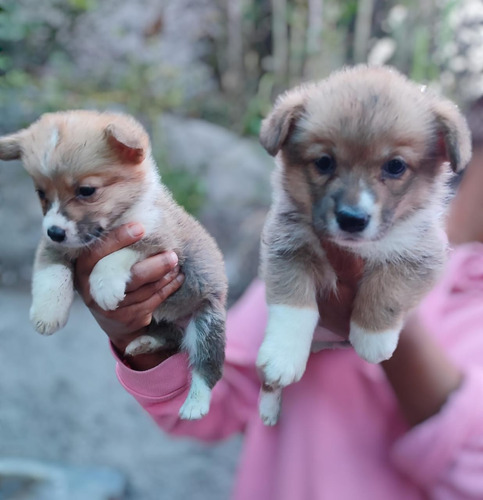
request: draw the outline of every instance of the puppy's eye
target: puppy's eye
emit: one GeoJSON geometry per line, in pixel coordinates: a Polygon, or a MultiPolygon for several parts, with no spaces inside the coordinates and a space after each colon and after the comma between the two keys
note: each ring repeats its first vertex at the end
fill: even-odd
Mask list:
{"type": "Polygon", "coordinates": [[[386,162],[383,166],[383,170],[389,177],[398,178],[403,175],[407,168],[407,164],[402,159],[398,158],[394,158],[386,162]]]}
{"type": "Polygon", "coordinates": [[[46,199],[46,195],[44,191],[40,189],[37,189],[36,191],[40,200],[44,200],[46,199]]]}
{"type": "Polygon", "coordinates": [[[96,188],[95,187],[87,186],[80,186],[77,190],[77,194],[78,196],[86,198],[91,196],[96,192],[96,188]]]}
{"type": "Polygon", "coordinates": [[[331,156],[327,154],[325,154],[316,160],[315,161],[315,165],[318,171],[322,174],[326,175],[332,173],[335,169],[336,166],[335,159],[331,156]]]}

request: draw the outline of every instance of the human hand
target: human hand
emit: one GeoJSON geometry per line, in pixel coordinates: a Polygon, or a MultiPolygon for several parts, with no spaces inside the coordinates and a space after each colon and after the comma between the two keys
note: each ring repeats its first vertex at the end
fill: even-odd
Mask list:
{"type": "Polygon", "coordinates": [[[165,252],[150,257],[133,265],[131,279],[126,289],[126,296],[116,309],[112,311],[106,311],[102,309],[95,303],[90,294],[89,277],[92,270],[99,260],[109,254],[134,243],[142,238],[145,230],[138,224],[128,224],[114,230],[99,244],[83,252],[77,260],[75,268],[75,281],[77,290],[100,326],[106,333],[117,350],[122,354],[127,345],[134,339],[145,332],[151,322],[153,312],[164,300],[178,289],[183,282],[184,276],[179,271],[176,254],[172,252],[165,252]]]}

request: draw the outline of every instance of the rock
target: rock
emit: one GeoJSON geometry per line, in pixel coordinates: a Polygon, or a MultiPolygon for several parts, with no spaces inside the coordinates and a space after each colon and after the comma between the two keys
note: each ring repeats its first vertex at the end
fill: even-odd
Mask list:
{"type": "Polygon", "coordinates": [[[0,463],[0,498],[8,499],[31,500],[121,500],[126,490],[126,479],[119,471],[106,467],[78,467],[47,463],[33,460],[1,458],[0,463]]]}
{"type": "Polygon", "coordinates": [[[41,208],[31,179],[18,161],[10,162],[0,162],[0,285],[16,285],[30,282],[31,273],[35,249],[39,241],[41,228],[41,208]]]}

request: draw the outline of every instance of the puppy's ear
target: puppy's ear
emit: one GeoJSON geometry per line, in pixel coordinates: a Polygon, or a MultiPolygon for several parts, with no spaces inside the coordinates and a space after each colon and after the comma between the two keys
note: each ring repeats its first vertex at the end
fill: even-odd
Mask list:
{"type": "Polygon", "coordinates": [[[5,161],[12,160],[21,159],[22,149],[21,143],[25,133],[25,129],[20,131],[6,136],[0,137],[0,159],[5,161]]]}
{"type": "Polygon", "coordinates": [[[295,89],[279,97],[270,115],[262,121],[260,133],[260,142],[270,155],[275,156],[282,147],[287,139],[296,120],[302,115],[305,110],[304,103],[304,94],[302,89],[295,89]]]}
{"type": "Polygon", "coordinates": [[[438,154],[442,156],[444,160],[449,162],[454,172],[461,172],[467,165],[471,158],[471,134],[465,119],[455,104],[445,99],[435,101],[433,106],[438,136],[438,154]]]}
{"type": "Polygon", "coordinates": [[[110,123],[106,128],[104,132],[109,145],[123,163],[139,164],[145,159],[149,146],[149,138],[147,134],[141,126],[135,122],[110,123]]]}

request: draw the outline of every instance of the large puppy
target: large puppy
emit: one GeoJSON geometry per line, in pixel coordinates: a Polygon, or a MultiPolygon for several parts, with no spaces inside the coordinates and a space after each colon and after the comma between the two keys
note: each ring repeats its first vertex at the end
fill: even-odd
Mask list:
{"type": "Polygon", "coordinates": [[[227,286],[222,257],[214,241],[199,224],[174,202],[166,187],[161,183],[151,152],[149,137],[141,125],[130,116],[86,111],[70,111],[44,115],[28,128],[0,139],[0,160],[20,159],[33,179],[44,213],[42,238],[36,254],[32,288],[33,301],[30,316],[37,331],[48,336],[65,325],[73,298],[73,263],[81,251],[119,225],[134,221],[141,222],[147,231],[140,242],[104,257],[94,268],[90,277],[91,296],[104,310],[114,310],[124,297],[132,265],[150,255],[165,250],[175,251],[185,279],[184,285],[156,310],[148,333],[127,345],[126,354],[134,355],[155,350],[170,342],[180,344],[188,352],[193,371],[190,391],[179,415],[186,419],[198,419],[208,412],[211,389],[220,378],[224,359],[225,327],[225,306],[227,286]],[[180,325],[187,317],[191,318],[184,332],[180,325]]]}
{"type": "Polygon", "coordinates": [[[364,259],[365,267],[353,305],[349,339],[358,354],[368,361],[376,363],[389,358],[395,350],[405,315],[433,285],[444,263],[446,247],[443,229],[443,215],[447,196],[446,183],[451,171],[458,172],[469,162],[471,151],[469,131],[464,120],[454,104],[433,95],[392,69],[358,66],[335,73],[326,80],[292,89],[279,98],[272,112],[263,122],[260,135],[261,143],[271,155],[276,156],[273,203],[264,230],[262,248],[262,273],[265,281],[269,315],[265,338],[258,355],[257,365],[264,378],[259,411],[265,423],[273,424],[277,421],[282,387],[298,381],[304,373],[315,327],[319,319],[317,301],[336,287],[337,278],[326,257],[322,242],[328,242],[364,259]]]}

